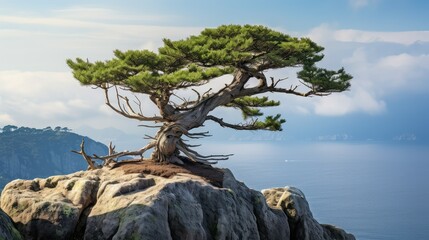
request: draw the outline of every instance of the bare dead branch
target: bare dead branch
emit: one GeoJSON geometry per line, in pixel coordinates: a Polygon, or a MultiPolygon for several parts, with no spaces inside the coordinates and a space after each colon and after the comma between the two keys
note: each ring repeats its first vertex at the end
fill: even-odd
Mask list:
{"type": "Polygon", "coordinates": [[[109,143],[109,148],[108,155],[113,155],[115,152],[115,146],[112,145],[112,142],[109,143]]]}
{"type": "Polygon", "coordinates": [[[308,88],[312,89],[314,88],[310,85],[300,80],[299,82],[308,88]]]}
{"type": "Polygon", "coordinates": [[[278,79],[277,82],[276,80],[272,86],[275,87],[281,82],[286,80],[289,78],[285,77],[287,78],[278,79]]]}
{"type": "Polygon", "coordinates": [[[210,135],[208,131],[204,132],[194,133],[190,133],[186,132],[185,135],[188,136],[203,137],[209,137],[213,135],[210,135]]]}
{"type": "MultiPolygon", "coordinates": [[[[174,104],[176,109],[181,111],[185,111],[191,109],[193,106],[194,105],[200,102],[200,95],[198,95],[198,100],[194,100],[186,99],[177,95],[178,94],[173,93],[172,95],[176,97],[183,102],[180,104],[172,103],[174,104]]],[[[195,89],[191,89],[195,92],[199,94],[195,89]]]]}
{"type": "Polygon", "coordinates": [[[149,139],[156,140],[156,138],[146,134],[144,135],[145,137],[145,139],[149,139]]]}
{"type": "Polygon", "coordinates": [[[123,107],[121,106],[123,106],[120,100],[121,97],[123,97],[119,94],[117,86],[115,84],[114,88],[115,88],[117,103],[118,106],[120,111],[125,112],[127,114],[129,113],[125,111],[124,111],[123,107]]]}
{"type": "Polygon", "coordinates": [[[103,156],[99,156],[95,154],[94,153],[93,158],[103,160],[111,159],[115,159],[126,156],[140,156],[142,160],[144,160],[143,155],[146,151],[156,146],[156,142],[154,141],[153,141],[149,143],[149,144],[142,148],[136,151],[130,151],[124,150],[126,151],[119,152],[109,155],[103,156]]]}
{"type": "Polygon", "coordinates": [[[82,156],[87,162],[89,166],[89,167],[91,170],[96,169],[96,165],[95,167],[93,160],[92,162],[92,158],[88,156],[85,152],[84,148],[84,144],[85,142],[83,138],[82,141],[80,145],[80,151],[78,151],[72,150],[72,152],[82,155],[82,156]]]}
{"type": "MultiPolygon", "coordinates": [[[[118,106],[119,108],[116,107],[111,104],[108,91],[109,87],[107,86],[103,86],[102,88],[104,89],[105,97],[105,102],[107,106],[108,106],[114,111],[119,114],[128,118],[135,119],[142,121],[150,121],[161,122],[165,122],[166,120],[159,116],[149,117],[145,116],[142,114],[138,114],[134,112],[133,113],[129,113],[123,110],[120,103],[118,106]]],[[[118,96],[117,95],[117,100],[120,101],[120,97],[118,96]]]]}
{"type": "Polygon", "coordinates": [[[141,124],[137,126],[139,126],[149,128],[159,128],[162,126],[150,125],[141,124]]]}
{"type": "Polygon", "coordinates": [[[139,110],[139,112],[142,116],[143,115],[142,108],[142,104],[140,99],[134,94],[133,94],[136,100],[133,102],[138,106],[139,110]]]}
{"type": "Polygon", "coordinates": [[[189,144],[185,144],[184,142],[186,142],[186,140],[182,139],[182,141],[188,148],[191,148],[203,146],[200,144],[193,145],[189,144]]]}
{"type": "Polygon", "coordinates": [[[209,88],[207,91],[202,94],[202,98],[205,98],[209,96],[209,94],[212,89],[213,88],[209,88]]]}
{"type": "Polygon", "coordinates": [[[255,125],[256,121],[256,120],[249,123],[243,124],[232,124],[225,122],[224,122],[222,118],[218,118],[214,116],[210,115],[209,114],[206,118],[206,120],[211,120],[219,124],[220,126],[225,127],[231,128],[237,130],[261,130],[255,125]]]}
{"type": "Polygon", "coordinates": [[[197,99],[196,101],[199,101],[197,102],[201,101],[201,97],[200,93],[196,90],[192,88],[191,90],[195,92],[196,93],[198,98],[197,99]]]}
{"type": "Polygon", "coordinates": [[[188,101],[184,98],[174,93],[171,94],[176,97],[180,100],[184,102],[186,102],[188,101]]]}

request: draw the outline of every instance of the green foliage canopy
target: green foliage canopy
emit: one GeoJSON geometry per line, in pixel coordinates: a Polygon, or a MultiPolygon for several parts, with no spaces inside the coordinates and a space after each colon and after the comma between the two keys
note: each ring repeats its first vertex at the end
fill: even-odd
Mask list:
{"type": "MultiPolygon", "coordinates": [[[[120,86],[130,91],[149,95],[154,103],[160,108],[162,118],[172,120],[184,114],[185,109],[189,111],[201,105],[202,102],[221,95],[221,91],[230,91],[232,97],[221,105],[242,110],[244,119],[262,116],[261,108],[265,107],[278,106],[279,102],[270,100],[266,97],[257,97],[253,95],[269,92],[275,92],[291,94],[300,96],[327,95],[333,92],[339,92],[347,90],[350,86],[351,75],[347,74],[342,68],[336,71],[316,67],[316,63],[323,59],[323,48],[307,38],[296,38],[263,26],[245,25],[224,25],[216,28],[205,29],[198,35],[175,41],[168,39],[163,40],[164,44],[157,53],[145,50],[114,51],[114,58],[110,60],[91,62],[78,58],[74,60],[66,60],[73,72],[74,77],[84,85],[91,85],[106,89],[112,86],[120,86]],[[200,98],[191,104],[187,103],[178,104],[171,106],[170,96],[177,90],[203,85],[225,74],[233,74],[234,80],[229,86],[205,98],[200,98]],[[288,67],[302,67],[297,76],[303,85],[309,88],[308,92],[300,93],[294,88],[280,88],[273,79],[270,85],[265,76],[265,71],[271,69],[287,68],[288,67]],[[260,84],[256,88],[248,89],[244,88],[243,78],[238,79],[239,73],[248,77],[246,81],[253,77],[259,80],[260,84]],[[232,89],[240,85],[242,89],[232,89]]],[[[265,121],[254,120],[249,124],[236,125],[236,129],[254,129],[281,130],[281,124],[285,122],[279,115],[266,117],[265,121]]],[[[224,126],[233,126],[225,123],[219,118],[209,117],[224,126]]]]}

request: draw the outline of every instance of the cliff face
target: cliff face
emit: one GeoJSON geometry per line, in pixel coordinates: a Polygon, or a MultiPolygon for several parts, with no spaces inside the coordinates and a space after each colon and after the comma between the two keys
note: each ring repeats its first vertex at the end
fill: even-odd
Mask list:
{"type": "MultiPolygon", "coordinates": [[[[14,130],[0,131],[0,191],[6,183],[16,178],[27,179],[31,179],[37,177],[47,177],[53,175],[72,173],[87,168],[87,164],[80,155],[71,152],[71,150],[79,150],[81,141],[84,137],[61,129],[53,130],[51,128],[39,129],[24,127],[16,128],[15,126],[14,130]]],[[[87,152],[91,154],[96,153],[100,155],[107,153],[107,147],[103,144],[94,141],[85,137],[86,145],[87,152]]]]}
{"type": "Polygon", "coordinates": [[[10,240],[8,239],[18,240],[22,239],[22,237],[18,231],[14,226],[12,222],[8,216],[0,209],[0,239],[3,240],[10,240]]]}
{"type": "Polygon", "coordinates": [[[352,235],[332,226],[319,224],[313,218],[303,194],[295,188],[280,188],[265,190],[263,194],[248,188],[242,183],[236,180],[229,170],[197,165],[178,166],[174,165],[157,165],[146,161],[146,163],[127,163],[113,169],[101,169],[90,171],[83,171],[68,175],[51,177],[46,179],[16,180],[7,185],[1,194],[1,209],[12,218],[17,228],[26,239],[322,239],[355,239],[352,235]]]}

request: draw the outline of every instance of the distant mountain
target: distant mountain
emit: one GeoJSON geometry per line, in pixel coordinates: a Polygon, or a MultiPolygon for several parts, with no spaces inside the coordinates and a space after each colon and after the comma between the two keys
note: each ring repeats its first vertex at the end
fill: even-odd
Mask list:
{"type": "Polygon", "coordinates": [[[24,127],[19,127],[8,125],[0,129],[0,191],[5,184],[14,179],[32,179],[38,177],[42,178],[54,175],[66,174],[85,169],[87,168],[87,164],[80,155],[71,152],[71,150],[79,150],[82,139],[85,138],[85,150],[89,155],[94,153],[102,155],[107,153],[107,147],[103,144],[86,137],[70,132],[70,129],[66,128],[57,127],[53,129],[49,127],[43,129],[39,129],[24,127]]]}

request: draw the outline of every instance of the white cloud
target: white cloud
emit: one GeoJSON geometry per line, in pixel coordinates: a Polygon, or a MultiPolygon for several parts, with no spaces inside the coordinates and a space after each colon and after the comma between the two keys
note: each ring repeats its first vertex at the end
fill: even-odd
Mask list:
{"type": "Polygon", "coordinates": [[[393,32],[389,32],[363,31],[350,29],[336,30],[333,35],[334,40],[342,42],[351,42],[366,43],[379,42],[398,43],[396,44],[410,45],[419,42],[429,42],[429,31],[409,31],[393,32]]]}
{"type": "Polygon", "coordinates": [[[353,29],[336,29],[331,26],[326,24],[323,24],[315,28],[311,29],[307,36],[316,42],[323,43],[335,41],[340,42],[368,43],[380,42],[393,43],[405,45],[409,45],[421,42],[429,42],[429,31],[401,31],[391,32],[369,31],[365,31],[353,29]]]}
{"type": "Polygon", "coordinates": [[[67,102],[67,106],[68,105],[74,108],[87,109],[89,109],[91,105],[87,100],[79,99],[75,98],[77,99],[72,99],[67,102]]]}
{"type": "MultiPolygon", "coordinates": [[[[50,17],[17,16],[0,15],[0,23],[15,25],[52,27],[44,30],[44,33],[49,33],[59,35],[63,35],[64,31],[59,31],[56,33],[55,29],[62,29],[67,28],[78,31],[82,34],[84,30],[89,31],[84,34],[92,37],[112,39],[126,39],[132,36],[134,37],[154,39],[154,38],[158,40],[164,38],[186,37],[192,34],[195,34],[202,30],[202,28],[196,27],[161,26],[155,25],[132,23],[134,24],[115,22],[112,23],[95,21],[92,19],[86,19],[82,20],[78,18],[50,17]]],[[[4,31],[3,34],[8,33],[16,34],[16,31],[4,31]]],[[[69,32],[65,35],[69,35],[73,32],[69,32]]],[[[35,31],[29,30],[31,32],[35,31]]]]}
{"type": "Polygon", "coordinates": [[[71,74],[66,72],[51,72],[41,71],[31,72],[23,71],[25,72],[17,71],[0,71],[0,93],[6,95],[15,96],[15,98],[32,98],[41,99],[46,98],[50,99],[54,96],[60,96],[76,83],[71,81],[71,74]]]}
{"type": "Polygon", "coordinates": [[[19,109],[21,113],[23,113],[29,116],[37,117],[41,119],[57,119],[65,117],[72,117],[72,109],[68,106],[62,101],[49,101],[38,103],[30,101],[20,101],[15,107],[15,109],[19,109]]]}
{"type": "Polygon", "coordinates": [[[26,25],[38,25],[42,26],[61,27],[85,28],[94,28],[99,27],[104,25],[92,22],[76,20],[67,19],[63,18],[49,17],[26,17],[14,16],[0,15],[0,22],[3,23],[13,24],[26,25]]]}
{"type": "Polygon", "coordinates": [[[355,78],[352,81],[352,87],[357,86],[363,89],[374,92],[380,97],[387,95],[396,93],[398,91],[414,92],[429,89],[429,82],[427,78],[429,71],[429,65],[425,63],[429,62],[429,54],[422,53],[413,55],[409,53],[392,54],[379,53],[380,56],[375,56],[369,57],[369,50],[360,46],[359,48],[355,49],[349,58],[343,60],[343,64],[345,64],[350,71],[352,71],[355,78]]]}
{"type": "MultiPolygon", "coordinates": [[[[162,38],[180,39],[199,32],[203,28],[195,27],[158,25],[176,18],[176,16],[149,16],[122,14],[114,9],[75,7],[73,8],[57,10],[41,16],[34,12],[23,15],[11,15],[0,14],[0,24],[4,26],[0,31],[0,51],[2,55],[0,62],[0,107],[1,119],[21,125],[45,127],[51,123],[76,128],[83,124],[95,127],[102,127],[121,126],[128,130],[133,128],[139,123],[120,116],[104,106],[104,98],[102,92],[88,87],[82,87],[73,79],[64,59],[78,57],[87,58],[91,61],[107,59],[112,57],[112,50],[119,48],[123,50],[130,49],[147,48],[155,51],[162,43],[162,38]],[[48,69],[48,71],[38,71],[41,69],[48,69]]],[[[144,111],[148,110],[152,114],[154,107],[148,106],[152,102],[144,103],[144,111]]]]}
{"type": "MultiPolygon", "coordinates": [[[[102,104],[104,99],[100,91],[82,87],[72,77],[64,62],[65,58],[78,57],[88,57],[91,61],[111,57],[111,51],[116,48],[126,49],[141,48],[156,50],[161,44],[164,37],[176,39],[198,33],[202,28],[188,27],[155,26],[144,23],[147,17],[122,15],[114,10],[99,8],[77,8],[57,10],[50,16],[38,17],[30,16],[0,16],[0,23],[13,27],[0,30],[0,51],[2,55],[0,67],[8,66],[39,67],[39,69],[52,69],[52,65],[60,66],[58,72],[38,71],[0,71],[0,93],[2,97],[0,104],[2,119],[16,122],[29,121],[43,122],[48,119],[54,121],[58,120],[72,122],[73,119],[80,119],[90,125],[97,126],[103,124],[107,127],[111,124],[105,121],[119,122],[119,116],[102,104]],[[21,49],[22,55],[14,49],[21,49]]],[[[368,46],[373,43],[385,42],[407,46],[420,42],[429,42],[429,31],[399,32],[374,32],[349,29],[336,29],[328,25],[322,25],[311,30],[308,35],[312,39],[323,44],[327,50],[339,48],[339,43],[347,45],[341,56],[332,56],[332,65],[339,66],[343,65],[354,76],[351,91],[322,98],[295,100],[297,104],[288,110],[302,114],[341,115],[357,112],[376,114],[386,110],[385,96],[404,88],[408,91],[414,91],[418,88],[428,89],[423,77],[429,75],[428,54],[418,54],[406,52],[394,53],[379,49],[374,53],[369,52],[368,46]]],[[[367,6],[371,1],[353,1],[356,6],[367,6]]],[[[223,78],[213,82],[213,86],[223,86],[223,78]]],[[[185,97],[195,97],[192,92],[185,93],[179,92],[185,97]]],[[[153,107],[146,107],[150,112],[154,111],[153,107]]]]}
{"type": "Polygon", "coordinates": [[[148,15],[149,14],[136,15],[124,14],[115,10],[106,8],[87,7],[79,6],[74,7],[54,10],[52,12],[55,17],[71,19],[89,20],[94,21],[101,20],[116,21],[121,20],[129,22],[130,21],[138,21],[140,22],[145,21],[154,22],[152,21],[161,22],[171,20],[175,20],[176,16],[156,14],[148,15]]]}
{"type": "Polygon", "coordinates": [[[104,115],[109,116],[113,116],[116,114],[112,111],[113,110],[106,105],[104,104],[101,105],[99,105],[97,109],[98,112],[104,115]]]}
{"type": "MultiPolygon", "coordinates": [[[[22,71],[0,71],[0,125],[11,124],[15,124],[21,126],[40,127],[53,126],[65,126],[75,129],[85,126],[89,126],[95,128],[116,127],[120,126],[124,131],[135,132],[138,121],[128,119],[115,113],[104,104],[104,93],[98,89],[94,89],[82,86],[73,78],[69,72],[52,72],[40,71],[34,72],[22,71]]],[[[142,106],[144,112],[149,115],[154,114],[154,108],[152,102],[143,100],[142,106]]]]}
{"type": "Polygon", "coordinates": [[[89,93],[87,89],[80,86],[72,77],[70,73],[64,72],[46,72],[42,71],[34,72],[6,71],[0,71],[0,94],[3,98],[0,102],[0,109],[4,109],[8,112],[10,117],[18,123],[27,122],[42,122],[49,120],[84,118],[86,114],[94,103],[93,99],[97,97],[97,94],[89,93]]]}
{"type": "MultiPolygon", "coordinates": [[[[0,51],[3,55],[0,59],[0,70],[19,70],[32,71],[42,69],[52,71],[63,71],[68,70],[64,59],[79,57],[87,58],[92,61],[112,58],[112,50],[117,49],[125,50],[147,48],[155,51],[162,43],[162,38],[179,39],[184,38],[190,35],[199,33],[202,29],[198,27],[152,25],[145,22],[135,21],[121,21],[117,20],[105,21],[90,19],[80,19],[55,15],[39,17],[29,14],[24,16],[0,15],[0,23],[3,27],[0,31],[0,51]]],[[[131,20],[134,16],[129,16],[131,20]]]]}
{"type": "Polygon", "coordinates": [[[310,114],[310,111],[306,108],[302,106],[295,106],[296,113],[297,112],[301,114],[305,114],[304,115],[310,114]]]}
{"type": "Polygon", "coordinates": [[[338,94],[327,97],[322,98],[316,102],[314,107],[315,113],[320,115],[335,116],[343,115],[358,111],[359,112],[364,112],[372,114],[383,112],[385,109],[385,105],[384,101],[375,99],[376,98],[363,89],[353,91],[354,92],[350,94],[338,94]]]}
{"type": "Polygon", "coordinates": [[[325,47],[327,53],[335,56],[327,56],[330,62],[329,66],[344,66],[347,72],[353,74],[352,85],[350,91],[329,96],[325,98],[315,98],[311,101],[313,106],[306,105],[307,109],[314,109],[314,113],[322,115],[342,115],[357,112],[372,114],[382,113],[388,109],[385,99],[394,94],[413,94],[429,90],[429,64],[429,43],[429,31],[403,32],[375,32],[355,30],[338,30],[325,24],[311,30],[308,36],[325,47]],[[384,45],[378,43],[393,43],[384,45]],[[418,46],[418,51],[413,50],[418,46]]]}
{"type": "Polygon", "coordinates": [[[151,41],[147,41],[138,48],[140,49],[144,49],[149,50],[155,52],[157,52],[158,48],[162,46],[162,40],[160,39],[157,41],[153,40],[151,41]]]}
{"type": "Polygon", "coordinates": [[[429,62],[429,56],[424,54],[420,55],[411,55],[406,53],[395,55],[385,55],[375,59],[369,59],[364,48],[359,48],[355,50],[350,58],[343,60],[345,64],[346,69],[354,75],[350,92],[334,94],[325,98],[320,98],[314,102],[314,109],[316,114],[325,115],[343,115],[354,112],[363,112],[373,114],[384,112],[386,109],[386,104],[383,99],[388,96],[400,92],[403,94],[411,94],[420,91],[425,91],[429,90],[429,82],[426,76],[429,74],[429,67],[425,63],[429,62]]]}
{"type": "Polygon", "coordinates": [[[75,109],[82,109],[82,102],[85,100],[77,100],[76,96],[83,97],[78,93],[86,92],[82,89],[78,90],[79,86],[76,80],[72,79],[70,73],[62,72],[30,72],[8,71],[0,71],[0,91],[3,101],[0,102],[0,109],[6,109],[13,118],[18,122],[24,119],[32,121],[42,121],[50,119],[72,118],[75,114],[80,117],[81,113],[75,111],[75,109]]]}
{"type": "Polygon", "coordinates": [[[427,89],[429,84],[429,80],[427,77],[429,73],[429,54],[425,54],[413,55],[406,53],[402,53],[395,55],[389,55],[379,59],[374,67],[377,70],[384,74],[384,78],[380,79],[380,82],[385,86],[391,89],[396,90],[420,90],[423,88],[427,89]]]}
{"type": "Polygon", "coordinates": [[[352,8],[356,9],[360,9],[366,7],[372,3],[376,1],[374,0],[349,0],[349,3],[352,8]]]}
{"type": "Polygon", "coordinates": [[[15,124],[15,120],[8,114],[0,114],[0,127],[6,125],[11,124],[15,124]]]}
{"type": "Polygon", "coordinates": [[[334,40],[333,35],[335,33],[336,29],[333,28],[329,25],[327,24],[323,24],[319,26],[311,29],[307,34],[304,34],[304,36],[309,37],[311,40],[316,42],[320,44],[321,43],[329,42],[334,40]]]}

